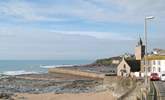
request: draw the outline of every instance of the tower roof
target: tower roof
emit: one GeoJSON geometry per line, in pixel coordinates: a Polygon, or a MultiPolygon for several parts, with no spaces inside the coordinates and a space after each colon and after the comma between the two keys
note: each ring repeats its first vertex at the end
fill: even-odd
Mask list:
{"type": "Polygon", "coordinates": [[[143,45],[143,43],[141,37],[139,39],[138,45],[143,45]]]}

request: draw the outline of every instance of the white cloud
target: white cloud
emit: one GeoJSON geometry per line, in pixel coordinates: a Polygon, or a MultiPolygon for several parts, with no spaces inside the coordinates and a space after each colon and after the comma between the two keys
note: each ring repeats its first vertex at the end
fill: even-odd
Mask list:
{"type": "MultiPolygon", "coordinates": [[[[99,34],[100,36],[101,32],[75,32],[57,31],[51,32],[39,30],[27,30],[20,28],[11,29],[5,32],[15,35],[15,37],[10,38],[0,39],[0,44],[1,46],[0,51],[1,58],[6,59],[94,59],[98,57],[104,57],[108,55],[114,55],[114,51],[116,53],[121,53],[122,51],[116,49],[120,48],[125,46],[121,46],[121,44],[129,46],[127,42],[129,41],[121,40],[122,41],[117,40],[113,40],[109,39],[99,38],[99,34]]],[[[112,36],[107,34],[110,34],[108,33],[102,33],[105,35],[112,36]]]]}
{"type": "MultiPolygon", "coordinates": [[[[164,16],[165,14],[165,5],[164,7],[165,1],[163,0],[144,0],[140,1],[136,0],[88,0],[91,4],[95,5],[95,3],[90,2],[92,1],[97,2],[98,6],[97,4],[98,8],[104,9],[103,10],[104,17],[100,19],[107,21],[124,22],[130,22],[139,23],[139,21],[143,20],[145,16],[150,15],[158,16],[164,16]],[[111,9],[118,9],[114,11],[116,12],[112,12],[111,9]],[[104,6],[99,6],[102,5],[104,6]]],[[[161,20],[165,20],[163,19],[165,18],[161,17],[161,20]]]]}
{"type": "Polygon", "coordinates": [[[107,32],[103,32],[89,31],[60,31],[53,30],[50,32],[65,34],[69,35],[68,34],[72,35],[76,35],[76,34],[84,36],[89,36],[94,37],[98,39],[102,39],[117,40],[134,40],[134,39],[131,35],[126,37],[126,35],[129,33],[119,33],[107,32]]]}
{"type": "MultiPolygon", "coordinates": [[[[1,32],[14,35],[14,37],[10,38],[0,39],[0,44],[1,46],[0,51],[1,58],[6,59],[92,59],[112,56],[124,53],[125,52],[133,52],[134,48],[136,44],[136,40],[129,34],[123,34],[109,32],[105,32],[83,31],[54,31],[38,29],[34,28],[33,30],[14,26],[16,27],[4,28],[3,30],[1,26],[0,28],[1,32]]],[[[159,41],[153,43],[152,47],[156,46],[160,46],[162,47],[164,46],[162,40],[157,40],[159,41]]]]}
{"type": "Polygon", "coordinates": [[[26,1],[14,0],[10,0],[10,2],[2,3],[0,8],[1,12],[5,13],[6,15],[30,21],[61,21],[70,20],[69,18],[71,17],[79,19],[83,19],[85,21],[109,22],[124,22],[126,23],[130,22],[134,23],[138,23],[144,19],[144,16],[150,15],[154,15],[157,16],[163,20],[164,20],[165,11],[164,0],[145,0],[141,1],[135,0],[71,0],[71,3],[67,4],[64,3],[60,4],[56,3],[48,4],[50,3],[45,4],[45,6],[41,6],[44,4],[37,3],[39,4],[34,4],[32,0],[31,2],[26,1]]]}
{"type": "Polygon", "coordinates": [[[0,3],[0,14],[5,17],[7,16],[10,20],[10,18],[15,20],[30,21],[61,21],[64,19],[48,16],[39,14],[37,10],[35,9],[38,8],[31,5],[33,4],[24,1],[16,0],[9,0],[11,1],[7,2],[0,3]]]}

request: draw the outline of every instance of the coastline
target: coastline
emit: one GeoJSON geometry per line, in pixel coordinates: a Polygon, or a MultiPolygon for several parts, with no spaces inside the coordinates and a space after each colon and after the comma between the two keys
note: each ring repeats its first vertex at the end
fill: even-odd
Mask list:
{"type": "MultiPolygon", "coordinates": [[[[89,100],[102,100],[107,97],[103,95],[110,94],[111,94],[111,92],[106,90],[103,86],[103,78],[87,77],[84,76],[64,73],[48,73],[50,72],[44,73],[24,73],[24,70],[23,72],[17,73],[12,73],[8,75],[1,74],[0,79],[0,98],[5,98],[15,100],[24,100],[19,98],[29,98],[26,100],[36,100],[35,98],[39,99],[43,96],[48,96],[52,97],[50,99],[58,98],[58,100],[78,100],[75,98],[77,98],[82,95],[84,95],[84,99],[89,100]],[[70,95],[72,99],[65,98],[65,97],[69,97],[70,95]],[[98,97],[103,99],[97,99],[94,97],[98,97]]],[[[73,70],[79,70],[83,72],[82,74],[87,71],[88,72],[95,73],[94,77],[95,76],[105,73],[102,69],[107,70],[106,68],[108,67],[104,66],[102,67],[98,66],[94,66],[91,64],[87,64],[89,65],[82,65],[56,66],[54,67],[58,69],[59,67],[68,70],[68,69],[73,70]]],[[[108,98],[115,98],[111,95],[107,95],[108,98]]],[[[49,66],[44,67],[47,69],[49,66]]],[[[88,75],[90,74],[88,73],[84,73],[88,75]]],[[[42,99],[45,100],[50,100],[48,99],[42,99]]]]}
{"type": "MultiPolygon", "coordinates": [[[[11,75],[2,75],[0,78],[0,99],[19,100],[25,100],[23,99],[30,100],[34,100],[38,99],[45,100],[77,100],[77,98],[81,98],[82,95],[84,95],[84,99],[89,100],[104,100],[104,98],[113,98],[110,100],[114,100],[127,92],[124,90],[130,90],[134,86],[133,81],[136,81],[135,80],[114,76],[106,76],[103,78],[96,78],[79,76],[70,74],[58,73],[43,73],[41,74],[31,74],[11,75]],[[50,98],[42,99],[42,97],[49,97],[50,95],[50,98]],[[98,97],[97,99],[94,97],[98,97]],[[67,98],[69,97],[70,99],[67,98]]],[[[82,67],[73,67],[74,68],[80,70],[82,67]]],[[[71,69],[67,67],[66,69],[71,69]]],[[[73,70],[72,67],[71,67],[72,71],[73,70]]],[[[86,69],[85,67],[82,69],[86,69]]],[[[93,68],[97,68],[99,67],[95,67],[93,68]]],[[[81,71],[85,71],[83,70],[81,70],[81,71]]]]}

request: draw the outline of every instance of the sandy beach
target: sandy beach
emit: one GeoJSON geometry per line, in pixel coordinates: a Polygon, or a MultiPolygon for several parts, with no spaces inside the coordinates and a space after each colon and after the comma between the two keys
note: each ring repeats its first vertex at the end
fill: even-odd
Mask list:
{"type": "Polygon", "coordinates": [[[73,94],[69,93],[59,94],[50,93],[40,94],[29,94],[25,93],[21,94],[16,94],[16,97],[15,95],[14,99],[19,100],[116,100],[112,95],[111,93],[107,91],[108,92],[104,92],[88,93],[83,93],[73,94]]]}

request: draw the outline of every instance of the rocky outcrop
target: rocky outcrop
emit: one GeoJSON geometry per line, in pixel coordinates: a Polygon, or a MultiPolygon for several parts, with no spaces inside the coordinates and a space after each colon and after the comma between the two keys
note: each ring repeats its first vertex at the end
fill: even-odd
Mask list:
{"type": "Polygon", "coordinates": [[[74,77],[69,79],[69,78],[65,80],[62,79],[61,81],[59,80],[55,80],[56,79],[56,78],[61,77],[61,78],[66,76],[58,75],[54,75],[56,76],[50,75],[41,75],[37,74],[38,75],[24,75],[20,78],[16,76],[9,76],[5,78],[0,79],[0,98],[11,98],[9,97],[13,94],[11,93],[37,93],[35,94],[42,93],[76,93],[93,92],[97,91],[95,87],[101,84],[99,80],[96,80],[84,78],[84,79],[79,77],[79,79],[75,78],[74,77]],[[35,77],[36,76],[38,77],[41,76],[43,77],[39,79],[34,79],[26,78],[24,79],[23,77],[29,77],[31,76],[35,77]],[[48,78],[48,76],[50,77],[54,77],[55,78],[54,80],[50,80],[42,79],[44,78],[48,78]]]}

